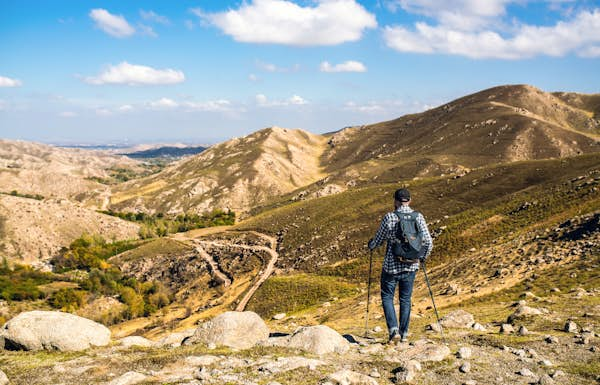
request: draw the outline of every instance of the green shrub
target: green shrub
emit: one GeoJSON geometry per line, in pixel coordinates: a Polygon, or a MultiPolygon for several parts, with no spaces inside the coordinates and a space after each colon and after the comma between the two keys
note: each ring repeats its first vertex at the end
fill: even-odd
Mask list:
{"type": "Polygon", "coordinates": [[[78,309],[84,305],[86,299],[86,295],[85,291],[79,290],[75,290],[71,288],[63,288],[52,294],[47,302],[54,308],[59,309],[63,311],[72,312],[78,309]]]}

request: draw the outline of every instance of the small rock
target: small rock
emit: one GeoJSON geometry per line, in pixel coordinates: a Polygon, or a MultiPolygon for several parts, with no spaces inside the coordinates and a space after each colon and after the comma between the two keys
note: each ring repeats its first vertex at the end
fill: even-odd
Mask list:
{"type": "Polygon", "coordinates": [[[509,334],[514,332],[514,327],[510,324],[502,324],[499,332],[502,334],[509,334]]]}
{"type": "Polygon", "coordinates": [[[552,362],[547,359],[544,359],[540,361],[539,364],[546,367],[549,367],[553,366],[552,362]]]}
{"type": "Polygon", "coordinates": [[[513,354],[517,355],[517,356],[522,358],[526,357],[526,353],[524,349],[515,349],[513,352],[513,354]]]}
{"type": "Polygon", "coordinates": [[[468,380],[462,383],[464,385],[477,385],[477,381],[475,380],[468,380]]]}
{"type": "Polygon", "coordinates": [[[559,288],[555,287],[551,289],[551,292],[558,293],[561,291],[559,288]]]}
{"type": "Polygon", "coordinates": [[[382,375],[378,372],[377,368],[373,368],[369,374],[370,377],[376,378],[380,378],[381,376],[382,375]]]}
{"type": "Polygon", "coordinates": [[[438,323],[432,323],[427,326],[427,330],[432,330],[430,331],[438,332],[442,331],[442,326],[438,323]]]}
{"type": "Polygon", "coordinates": [[[409,360],[406,364],[401,367],[397,368],[395,372],[395,376],[396,382],[400,384],[405,383],[411,383],[415,380],[417,373],[422,370],[421,364],[417,361],[413,360],[409,360]]]}
{"type": "Polygon", "coordinates": [[[542,385],[548,385],[553,384],[555,383],[553,379],[549,376],[547,374],[543,374],[539,379],[537,383],[537,384],[542,385]]]}
{"type": "Polygon", "coordinates": [[[595,346],[591,346],[589,349],[589,351],[593,352],[597,352],[598,350],[599,349],[595,346]]]}
{"type": "Polygon", "coordinates": [[[327,377],[327,381],[333,384],[340,385],[378,385],[378,382],[373,378],[357,372],[352,371],[347,369],[344,369],[331,374],[327,377]]]}
{"type": "Polygon", "coordinates": [[[558,337],[552,336],[546,336],[544,340],[546,342],[552,344],[557,344],[559,342],[557,338],[558,337]]]}
{"type": "Polygon", "coordinates": [[[475,323],[473,315],[463,310],[459,309],[450,313],[445,316],[440,320],[440,324],[444,327],[453,328],[470,328],[475,323]]]}
{"type": "Polygon", "coordinates": [[[194,377],[199,380],[203,381],[207,381],[211,379],[212,377],[207,368],[205,367],[201,367],[194,373],[194,377]]]}
{"type": "Polygon", "coordinates": [[[273,318],[275,320],[282,320],[284,317],[285,319],[286,313],[280,313],[273,315],[272,319],[273,318]]]}
{"type": "Polygon", "coordinates": [[[209,344],[208,342],[207,349],[209,350],[213,350],[217,348],[217,347],[216,343],[212,342],[210,342],[209,344]]]}
{"type": "Polygon", "coordinates": [[[565,373],[561,370],[557,370],[551,373],[551,377],[554,379],[565,375],[565,373]]]}
{"type": "Polygon", "coordinates": [[[522,376],[532,377],[536,375],[533,372],[527,368],[522,368],[516,373],[522,376]]]}
{"type": "Polygon", "coordinates": [[[486,330],[484,326],[476,322],[472,325],[472,328],[477,331],[484,331],[486,330]]]}
{"type": "Polygon", "coordinates": [[[471,357],[472,353],[471,349],[468,347],[460,347],[457,353],[457,357],[460,359],[467,359],[471,357]]]}
{"type": "Polygon", "coordinates": [[[465,362],[459,367],[459,371],[463,373],[469,373],[471,369],[471,364],[469,362],[465,362]]]}
{"type": "Polygon", "coordinates": [[[525,326],[521,325],[519,328],[517,333],[522,336],[525,336],[530,334],[528,330],[525,326]]]}
{"type": "Polygon", "coordinates": [[[122,346],[127,347],[137,346],[146,347],[150,347],[154,345],[154,342],[145,338],[141,336],[130,336],[123,338],[119,341],[122,346]]]}
{"type": "Polygon", "coordinates": [[[141,373],[130,371],[115,379],[109,382],[108,385],[131,385],[138,384],[147,380],[147,376],[141,373]]]}
{"type": "Polygon", "coordinates": [[[376,333],[378,333],[382,331],[383,329],[379,326],[375,326],[373,330],[376,333]]]}
{"type": "Polygon", "coordinates": [[[9,380],[6,374],[1,370],[0,371],[0,385],[7,385],[9,384],[9,380]]]}
{"type": "Polygon", "coordinates": [[[564,331],[568,333],[577,333],[578,331],[578,327],[576,323],[572,321],[567,321],[564,327],[564,331]]]}

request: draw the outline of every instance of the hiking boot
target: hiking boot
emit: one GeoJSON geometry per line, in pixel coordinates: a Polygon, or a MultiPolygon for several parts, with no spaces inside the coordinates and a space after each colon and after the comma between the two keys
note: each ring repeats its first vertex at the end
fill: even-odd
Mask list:
{"type": "Polygon", "coordinates": [[[401,340],[401,336],[396,332],[394,332],[390,337],[388,343],[391,344],[395,344],[399,341],[401,340]]]}
{"type": "Polygon", "coordinates": [[[405,343],[409,342],[408,341],[408,337],[405,335],[406,336],[402,336],[400,340],[400,342],[405,343]]]}

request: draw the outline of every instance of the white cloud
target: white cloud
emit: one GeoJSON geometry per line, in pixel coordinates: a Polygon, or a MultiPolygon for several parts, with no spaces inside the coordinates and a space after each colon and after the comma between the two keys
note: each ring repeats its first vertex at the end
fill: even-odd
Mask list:
{"type": "Polygon", "coordinates": [[[580,51],[579,54],[582,57],[591,58],[595,58],[600,57],[600,46],[589,46],[580,51]]]}
{"type": "Polygon", "coordinates": [[[366,72],[367,70],[366,66],[362,62],[354,61],[350,60],[339,64],[333,65],[326,61],[322,62],[320,65],[320,72],[328,72],[330,73],[335,72],[366,72]]]}
{"type": "Polygon", "coordinates": [[[145,20],[149,22],[152,22],[164,25],[169,25],[170,21],[166,16],[160,15],[151,10],[150,11],[140,10],[140,16],[145,20]]]}
{"type": "Polygon", "coordinates": [[[182,105],[190,110],[197,111],[209,111],[207,112],[216,111],[225,111],[230,110],[231,106],[231,102],[223,99],[218,100],[202,102],[183,102],[182,105]]]}
{"type": "Polygon", "coordinates": [[[122,105],[116,109],[120,112],[129,112],[133,110],[134,108],[133,106],[129,104],[124,104],[126,105],[122,105]]]}
{"type": "Polygon", "coordinates": [[[517,27],[513,35],[506,38],[496,31],[488,30],[473,32],[460,31],[444,25],[432,26],[422,22],[416,23],[414,31],[401,26],[387,27],[384,30],[384,40],[389,47],[401,52],[432,53],[439,53],[459,55],[476,58],[518,59],[532,57],[539,55],[562,56],[572,52],[584,54],[594,51],[593,47],[600,42],[600,8],[592,12],[588,11],[581,12],[574,18],[568,21],[559,21],[553,26],[536,26],[524,24],[517,27]]]}
{"type": "Polygon", "coordinates": [[[105,108],[99,108],[95,110],[96,115],[101,116],[108,116],[112,115],[112,113],[109,109],[105,108]]]}
{"type": "Polygon", "coordinates": [[[192,11],[204,21],[217,27],[237,41],[251,43],[267,43],[300,46],[312,46],[333,45],[360,40],[364,29],[377,27],[376,17],[354,0],[318,0],[316,5],[303,7],[293,2],[284,0],[253,0],[249,2],[243,2],[240,8],[219,13],[208,14],[196,9],[192,11]]]}
{"type": "Polygon", "coordinates": [[[149,106],[154,109],[169,109],[178,107],[179,105],[177,102],[171,99],[163,97],[164,98],[158,99],[160,100],[149,102],[149,106]]]}
{"type": "Polygon", "coordinates": [[[89,77],[85,78],[86,82],[94,85],[113,84],[142,85],[160,85],[182,83],[185,79],[184,72],[168,68],[166,69],[156,69],[146,66],[129,64],[126,61],[114,66],[110,65],[105,71],[94,77],[89,77]]]}
{"type": "Polygon", "coordinates": [[[270,100],[263,94],[257,94],[255,97],[255,101],[258,107],[275,107],[282,106],[299,105],[303,105],[308,104],[308,101],[298,95],[294,95],[287,99],[283,100],[270,100]]]}
{"type": "Polygon", "coordinates": [[[139,30],[141,35],[149,36],[151,37],[155,37],[159,36],[157,34],[151,26],[145,25],[140,23],[139,25],[138,23],[138,30],[139,30]]]}
{"type": "Polygon", "coordinates": [[[111,36],[121,38],[130,36],[134,34],[135,30],[122,15],[115,15],[110,13],[104,9],[99,8],[90,10],[89,16],[96,22],[96,26],[111,36]]]}
{"type": "Polygon", "coordinates": [[[259,80],[259,77],[258,79],[257,75],[251,73],[250,75],[249,73],[248,79],[253,82],[255,82],[259,80]]]}
{"type": "Polygon", "coordinates": [[[0,76],[0,87],[18,87],[22,85],[22,82],[18,79],[9,78],[9,77],[0,76]]]}
{"type": "Polygon", "coordinates": [[[256,62],[256,66],[260,69],[267,72],[277,73],[281,73],[296,72],[300,69],[300,65],[299,64],[295,64],[290,67],[281,67],[271,63],[268,63],[257,60],[256,62]]]}
{"type": "Polygon", "coordinates": [[[76,117],[78,115],[74,112],[70,111],[63,111],[65,112],[60,112],[58,115],[59,117],[68,118],[76,117]]]}

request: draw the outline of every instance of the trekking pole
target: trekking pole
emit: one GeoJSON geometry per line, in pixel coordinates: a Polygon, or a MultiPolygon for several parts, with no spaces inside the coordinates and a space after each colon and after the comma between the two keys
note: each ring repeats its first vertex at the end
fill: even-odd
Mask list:
{"type": "Polygon", "coordinates": [[[370,295],[371,279],[372,271],[373,251],[371,248],[370,253],[369,267],[368,280],[368,287],[366,312],[365,329],[365,338],[368,338],[368,317],[369,313],[370,295]]]}
{"type": "Polygon", "coordinates": [[[440,322],[439,316],[435,302],[433,293],[431,289],[430,283],[426,272],[425,261],[421,262],[426,282],[432,301],[438,325],[440,327],[440,331],[443,342],[446,344],[446,341],[444,335],[442,326],[440,322]]]}

